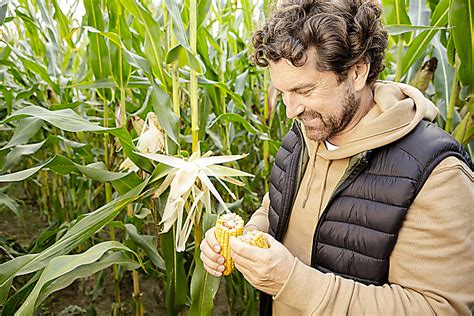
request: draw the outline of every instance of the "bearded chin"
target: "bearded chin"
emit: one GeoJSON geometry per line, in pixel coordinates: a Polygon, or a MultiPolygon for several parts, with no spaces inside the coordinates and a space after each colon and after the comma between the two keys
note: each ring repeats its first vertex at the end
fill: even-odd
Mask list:
{"type": "Polygon", "coordinates": [[[315,118],[319,118],[322,124],[322,128],[318,128],[311,126],[305,126],[306,136],[311,140],[317,142],[322,142],[335,135],[342,131],[351,121],[358,109],[360,104],[360,99],[356,99],[353,93],[347,92],[347,96],[344,100],[344,105],[341,112],[334,115],[329,115],[328,117],[324,118],[320,113],[316,112],[310,114],[315,118]]]}

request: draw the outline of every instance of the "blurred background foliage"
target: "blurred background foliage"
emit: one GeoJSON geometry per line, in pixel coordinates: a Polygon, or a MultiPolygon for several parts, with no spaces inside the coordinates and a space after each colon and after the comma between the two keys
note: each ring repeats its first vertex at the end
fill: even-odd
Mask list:
{"type": "MultiPolygon", "coordinates": [[[[249,65],[250,36],[272,6],[270,1],[238,0],[68,0],[0,0],[0,219],[0,301],[2,315],[44,313],[111,314],[205,314],[218,313],[257,314],[258,294],[237,272],[223,280],[205,274],[200,262],[198,245],[204,232],[215,223],[216,215],[228,208],[248,219],[267,190],[269,171],[277,150],[291,123],[286,119],[284,107],[270,83],[268,71],[249,65]],[[245,158],[226,162],[225,166],[251,173],[253,177],[239,178],[244,183],[230,182],[228,191],[215,183],[226,206],[212,200],[209,208],[204,207],[205,185],[198,179],[194,188],[203,190],[200,195],[188,189],[182,212],[193,214],[192,233],[183,251],[178,252],[176,246],[179,230],[175,224],[167,233],[160,233],[162,216],[170,191],[165,185],[172,167],[145,157],[139,152],[158,152],[184,159],[212,151],[213,156],[248,154],[245,158]],[[162,135],[163,145],[151,148],[144,132],[156,129],[162,135]],[[64,298],[56,307],[53,299],[64,298]]],[[[418,88],[441,109],[436,124],[458,139],[473,156],[473,114],[474,2],[469,0],[383,1],[384,22],[390,35],[390,42],[381,79],[410,83],[418,88]]],[[[236,171],[226,175],[241,175],[236,171]]]]}

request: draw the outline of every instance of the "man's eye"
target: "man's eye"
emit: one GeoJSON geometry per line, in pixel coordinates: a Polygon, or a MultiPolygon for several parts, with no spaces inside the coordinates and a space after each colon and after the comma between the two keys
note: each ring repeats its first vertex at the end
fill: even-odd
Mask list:
{"type": "Polygon", "coordinates": [[[302,95],[309,95],[312,91],[312,89],[309,90],[301,91],[296,92],[299,94],[302,95]]]}

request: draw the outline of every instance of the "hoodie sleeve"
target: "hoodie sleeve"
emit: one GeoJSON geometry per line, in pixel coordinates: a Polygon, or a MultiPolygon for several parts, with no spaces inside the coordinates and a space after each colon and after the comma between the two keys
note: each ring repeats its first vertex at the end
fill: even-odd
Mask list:
{"type": "Polygon", "coordinates": [[[381,286],[369,286],[328,273],[324,274],[304,264],[296,259],[291,273],[283,287],[274,298],[274,302],[280,302],[298,310],[303,314],[332,315],[470,315],[474,307],[474,213],[472,207],[474,203],[474,174],[467,166],[454,157],[448,157],[435,168],[408,211],[390,260],[389,284],[381,286]],[[309,296],[302,293],[312,293],[309,296]]]}
{"type": "Polygon", "coordinates": [[[262,202],[261,207],[254,212],[244,228],[244,233],[251,230],[258,230],[264,232],[268,232],[269,228],[268,211],[270,202],[269,195],[268,191],[264,196],[262,202]]]}

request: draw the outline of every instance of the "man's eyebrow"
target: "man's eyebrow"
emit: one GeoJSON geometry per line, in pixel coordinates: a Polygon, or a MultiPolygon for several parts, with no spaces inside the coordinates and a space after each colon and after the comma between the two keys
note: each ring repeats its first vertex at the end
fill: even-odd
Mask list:
{"type": "MultiPolygon", "coordinates": [[[[296,91],[301,90],[314,87],[316,85],[313,83],[308,83],[306,84],[302,84],[292,88],[287,91],[292,92],[298,92],[296,91]]],[[[276,88],[275,89],[281,93],[282,91],[276,88]]]]}

